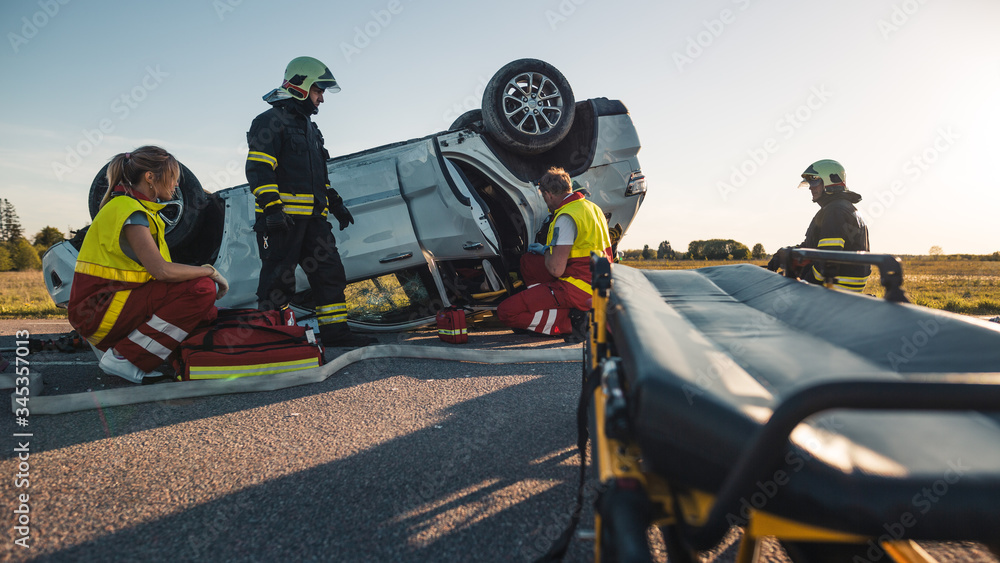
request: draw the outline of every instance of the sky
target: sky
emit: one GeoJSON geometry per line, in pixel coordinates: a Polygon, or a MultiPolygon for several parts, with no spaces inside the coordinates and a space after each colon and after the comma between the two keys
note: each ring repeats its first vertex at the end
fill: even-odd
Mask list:
{"type": "Polygon", "coordinates": [[[306,54],[327,63],[343,90],[327,98],[316,118],[333,156],[444,131],[461,112],[479,107],[486,82],[502,65],[519,58],[539,58],[559,68],[579,100],[598,96],[621,100],[628,108],[642,144],[638,157],[649,191],[620,248],[657,247],[664,239],[680,250],[693,240],[720,238],[764,245],[767,252],[800,242],[817,207],[797,184],[810,162],[831,157],[845,165],[848,187],[864,196],[858,207],[869,226],[872,252],[925,255],[933,245],[948,253],[985,254],[1000,250],[1000,32],[1000,1],[987,0],[843,0],[834,3],[781,0],[509,0],[502,2],[379,0],[316,2],[248,0],[179,0],[168,2],[49,0],[7,0],[0,4],[0,25],[7,42],[0,49],[4,87],[0,89],[0,197],[12,201],[28,237],[49,225],[66,232],[88,224],[87,193],[96,173],[114,155],[152,142],[174,153],[210,192],[245,183],[246,132],[253,117],[268,107],[260,97],[279,84],[289,59],[306,54]]]}

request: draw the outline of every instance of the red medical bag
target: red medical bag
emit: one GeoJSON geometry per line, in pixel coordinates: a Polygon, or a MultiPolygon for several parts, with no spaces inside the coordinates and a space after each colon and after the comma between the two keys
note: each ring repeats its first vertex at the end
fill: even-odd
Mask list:
{"type": "Polygon", "coordinates": [[[195,329],[178,347],[173,358],[173,364],[179,380],[222,379],[295,371],[319,366],[324,364],[324,348],[310,327],[296,326],[290,311],[259,311],[252,309],[220,310],[217,320],[211,325],[195,329]]]}
{"type": "Polygon", "coordinates": [[[468,342],[468,332],[466,323],[465,310],[453,307],[448,307],[438,312],[436,318],[439,338],[446,342],[457,344],[463,344],[468,342]]]}

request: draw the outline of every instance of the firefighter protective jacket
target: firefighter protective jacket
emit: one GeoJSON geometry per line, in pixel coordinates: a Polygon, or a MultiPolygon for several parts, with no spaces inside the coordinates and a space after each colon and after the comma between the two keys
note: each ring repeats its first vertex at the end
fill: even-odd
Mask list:
{"type": "MultiPolygon", "coordinates": [[[[810,223],[801,247],[826,250],[869,251],[869,238],[867,226],[854,204],[861,200],[860,194],[848,191],[823,194],[817,202],[821,207],[810,223]]],[[[837,287],[856,292],[862,292],[870,274],[870,265],[838,265],[838,274],[834,282],[837,287]]],[[[824,276],[813,265],[802,278],[813,283],[824,283],[824,276]]]]}
{"type": "Polygon", "coordinates": [[[256,199],[256,211],[260,213],[275,206],[283,206],[285,212],[292,216],[311,215],[326,215],[329,208],[337,206],[340,202],[339,194],[331,190],[330,195],[338,200],[327,202],[329,182],[327,167],[328,153],[324,146],[324,140],[317,126],[303,110],[303,100],[285,99],[274,103],[273,107],[255,118],[247,135],[249,150],[246,166],[246,174],[249,185],[256,199]]]}

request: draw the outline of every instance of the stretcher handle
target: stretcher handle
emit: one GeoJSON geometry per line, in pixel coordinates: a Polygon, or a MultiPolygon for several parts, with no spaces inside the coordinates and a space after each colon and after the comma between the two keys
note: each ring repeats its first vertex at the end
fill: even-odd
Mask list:
{"type": "MultiPolygon", "coordinates": [[[[901,261],[894,256],[887,254],[875,254],[863,251],[841,251],[823,250],[792,247],[783,248],[785,258],[782,267],[787,276],[790,271],[789,266],[793,260],[809,260],[821,263],[819,268],[824,269],[826,262],[844,264],[863,264],[878,267],[881,283],[885,289],[885,299],[892,302],[909,302],[902,289],[903,280],[902,265],[901,261]]],[[[823,272],[824,277],[831,277],[823,272]]]]}
{"type": "Polygon", "coordinates": [[[841,380],[818,383],[793,391],[774,411],[767,423],[759,430],[722,485],[705,525],[694,527],[679,519],[678,523],[685,541],[695,550],[706,550],[718,544],[730,527],[726,516],[739,508],[739,499],[753,493],[756,481],[763,479],[779,464],[793,429],[806,418],[819,412],[834,409],[948,411],[1000,411],[1000,373],[958,373],[952,374],[906,374],[906,377],[928,378],[935,377],[937,381],[901,381],[841,380]],[[983,383],[991,380],[998,384],[983,383]]]}

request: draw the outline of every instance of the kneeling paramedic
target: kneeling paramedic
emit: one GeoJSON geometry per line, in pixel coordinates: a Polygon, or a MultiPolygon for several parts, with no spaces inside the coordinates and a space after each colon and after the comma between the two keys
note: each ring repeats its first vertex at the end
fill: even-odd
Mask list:
{"type": "Polygon", "coordinates": [[[245,175],[256,200],[255,230],[262,263],[257,293],[259,310],[283,309],[288,306],[295,292],[295,267],[301,265],[307,276],[312,291],[322,342],[328,347],[358,347],[373,343],[374,339],[351,332],[347,324],[347,308],[345,296],[346,275],[327,214],[332,212],[342,231],[355,220],[336,190],[330,187],[327,166],[328,155],[318,126],[310,120],[324,100],[324,92],[335,93],[341,90],[331,72],[322,62],[310,57],[298,57],[288,64],[281,87],[271,91],[262,98],[273,107],[254,118],[247,136],[249,149],[245,175]]]}
{"type": "Polygon", "coordinates": [[[571,177],[561,168],[550,168],[537,184],[548,209],[554,214],[538,237],[546,242],[533,242],[520,260],[521,273],[526,289],[504,300],[498,307],[498,318],[507,326],[548,335],[566,335],[568,340],[582,341],[586,336],[586,311],[591,308],[592,296],[590,265],[591,252],[603,253],[610,261],[612,256],[608,224],[600,208],[589,200],[580,192],[573,192],[571,177]]]}
{"type": "Polygon", "coordinates": [[[172,262],[165,237],[166,228],[159,212],[174,195],[180,175],[180,167],[174,157],[160,147],[144,146],[132,152],[116,155],[107,167],[108,189],[82,243],[76,265],[68,308],[68,318],[72,326],[96,349],[105,352],[98,363],[101,370],[139,384],[144,378],[161,376],[154,369],[166,360],[193,329],[216,319],[215,301],[228,291],[228,282],[211,265],[195,266],[172,262]]]}
{"type": "MultiPolygon", "coordinates": [[[[869,251],[869,239],[867,226],[855,206],[862,198],[860,194],[850,191],[846,185],[846,172],[839,162],[827,159],[814,162],[803,172],[800,187],[808,187],[813,201],[821,207],[808,226],[805,238],[799,247],[824,250],[869,251]]],[[[863,292],[870,273],[870,265],[840,265],[834,283],[835,287],[858,293],[863,292]]],[[[814,284],[823,284],[826,280],[815,266],[807,265],[806,269],[798,274],[799,278],[814,284]]],[[[772,257],[768,265],[769,270],[776,271],[784,261],[784,254],[780,251],[772,257]]]]}

